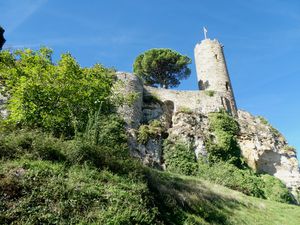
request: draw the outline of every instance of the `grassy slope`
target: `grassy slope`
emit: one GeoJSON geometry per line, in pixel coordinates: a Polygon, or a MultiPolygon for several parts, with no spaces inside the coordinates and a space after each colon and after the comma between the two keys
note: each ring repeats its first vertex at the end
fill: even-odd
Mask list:
{"type": "Polygon", "coordinates": [[[157,172],[153,172],[150,176],[151,188],[156,194],[156,200],[163,203],[170,202],[166,205],[162,205],[159,211],[164,213],[160,215],[171,223],[175,223],[181,219],[175,216],[181,215],[187,217],[186,222],[181,224],[253,224],[257,225],[262,224],[266,225],[268,224],[272,225],[279,224],[291,225],[300,224],[300,207],[261,199],[247,196],[239,192],[226,188],[222,186],[213,184],[200,179],[157,172]],[[167,214],[171,212],[175,212],[173,216],[167,214]]]}
{"type": "Polygon", "coordinates": [[[138,179],[115,174],[105,169],[100,170],[86,164],[80,165],[67,166],[62,163],[55,163],[48,161],[22,159],[18,160],[0,161],[0,224],[99,224],[151,224],[155,214],[152,209],[147,207],[147,188],[145,183],[138,179]]]}
{"type": "Polygon", "coordinates": [[[0,189],[1,193],[0,210],[0,224],[119,224],[249,224],[273,224],[295,225],[300,223],[300,207],[291,205],[274,202],[246,196],[238,192],[199,179],[171,174],[150,169],[145,169],[146,183],[131,176],[125,176],[85,165],[66,166],[62,163],[55,163],[48,161],[22,159],[16,160],[0,161],[0,189]]]}

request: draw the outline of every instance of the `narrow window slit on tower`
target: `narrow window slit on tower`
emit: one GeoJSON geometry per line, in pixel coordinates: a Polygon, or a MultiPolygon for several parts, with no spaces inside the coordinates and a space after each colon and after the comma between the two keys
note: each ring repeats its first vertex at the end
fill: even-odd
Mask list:
{"type": "Polygon", "coordinates": [[[226,89],[228,92],[229,88],[229,83],[227,81],[225,85],[226,85],[226,89]]]}
{"type": "Polygon", "coordinates": [[[218,55],[216,54],[215,53],[215,58],[218,59],[218,55]]]}

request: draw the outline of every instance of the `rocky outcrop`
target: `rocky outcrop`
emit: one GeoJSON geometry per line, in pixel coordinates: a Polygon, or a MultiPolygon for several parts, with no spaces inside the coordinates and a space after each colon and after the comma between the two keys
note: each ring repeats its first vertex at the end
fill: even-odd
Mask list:
{"type": "Polygon", "coordinates": [[[168,131],[169,136],[174,139],[178,138],[185,141],[187,143],[192,144],[195,151],[195,156],[198,158],[200,155],[205,156],[207,155],[204,142],[206,137],[209,133],[208,128],[208,118],[202,114],[195,112],[186,112],[178,111],[174,113],[172,121],[173,121],[173,125],[168,131]]]}
{"type": "Polygon", "coordinates": [[[259,173],[266,173],[274,176],[280,179],[294,192],[300,188],[300,181],[299,164],[297,158],[295,149],[288,146],[286,139],[275,129],[262,118],[253,116],[247,112],[239,110],[238,113],[238,122],[240,126],[240,133],[238,140],[242,153],[249,166],[259,173]]]}

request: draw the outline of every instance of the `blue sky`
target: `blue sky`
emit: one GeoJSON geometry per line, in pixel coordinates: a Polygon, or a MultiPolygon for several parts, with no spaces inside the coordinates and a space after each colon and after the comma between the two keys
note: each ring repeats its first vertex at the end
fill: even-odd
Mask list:
{"type": "MultiPolygon", "coordinates": [[[[171,48],[194,59],[193,52],[195,44],[203,39],[202,27],[207,26],[209,38],[216,38],[224,45],[225,55],[235,94],[238,107],[246,110],[255,115],[261,115],[266,118],[285,135],[289,143],[297,148],[300,155],[300,104],[300,1],[286,0],[217,0],[213,1],[195,0],[120,0],[98,1],[87,0],[83,1],[69,0],[0,0],[0,23],[6,30],[5,36],[7,41],[4,47],[13,49],[27,47],[36,49],[43,45],[51,47],[55,52],[55,60],[64,52],[71,52],[82,66],[90,66],[97,62],[121,71],[132,71],[132,64],[136,56],[142,52],[151,48],[171,48]]],[[[179,89],[188,90],[197,90],[195,65],[191,64],[192,73],[189,79],[183,82],[179,89]]]]}

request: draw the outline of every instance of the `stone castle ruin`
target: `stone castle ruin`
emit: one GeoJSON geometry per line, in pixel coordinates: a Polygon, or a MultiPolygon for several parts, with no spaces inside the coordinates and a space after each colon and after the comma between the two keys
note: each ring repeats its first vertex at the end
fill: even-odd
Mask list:
{"type": "Polygon", "coordinates": [[[210,133],[209,128],[208,114],[212,112],[217,112],[221,110],[225,110],[235,118],[239,124],[240,128],[238,139],[242,154],[249,166],[258,172],[270,174],[282,180],[293,193],[300,191],[300,179],[299,166],[295,149],[289,147],[285,138],[269,124],[258,117],[253,116],[249,113],[237,109],[232,86],[230,80],[223,51],[223,47],[217,39],[212,40],[206,38],[196,45],[194,50],[195,56],[195,60],[199,90],[197,91],[183,91],[163,89],[145,86],[140,78],[130,73],[118,72],[117,77],[123,83],[121,92],[126,93],[136,93],[136,98],[133,104],[123,106],[119,108],[119,112],[125,120],[127,125],[127,129],[130,136],[129,141],[130,148],[133,155],[140,158],[146,164],[157,167],[164,168],[164,164],[162,144],[165,137],[160,134],[154,137],[150,137],[146,143],[140,143],[137,139],[139,127],[143,124],[149,124],[153,121],[158,120],[163,126],[164,132],[169,137],[179,137],[194,146],[195,155],[198,159],[198,155],[207,156],[204,140],[206,135],[210,133]]]}
{"type": "MultiPolygon", "coordinates": [[[[192,146],[196,157],[202,156],[206,157],[207,153],[205,145],[205,138],[209,135],[214,135],[209,128],[209,123],[208,114],[214,112],[225,110],[235,118],[239,125],[240,130],[237,139],[243,156],[248,165],[256,171],[262,173],[266,173],[275,176],[285,183],[292,193],[300,193],[300,181],[299,162],[298,162],[295,149],[290,147],[282,134],[265,121],[237,108],[231,83],[223,51],[223,47],[218,40],[212,40],[206,38],[195,46],[195,60],[199,90],[193,91],[183,91],[163,89],[145,86],[140,78],[130,73],[118,72],[117,75],[118,80],[113,90],[119,93],[124,93],[124,96],[133,94],[135,97],[133,102],[119,107],[118,112],[124,119],[126,123],[126,127],[129,137],[129,145],[132,155],[139,158],[146,164],[155,167],[164,169],[163,147],[162,149],[163,141],[167,138],[179,138],[192,146]],[[158,121],[161,126],[161,131],[141,143],[138,139],[139,130],[142,125],[149,125],[154,121],[158,121]]],[[[0,114],[5,118],[8,113],[5,104],[7,97],[0,95],[0,114]]]]}

